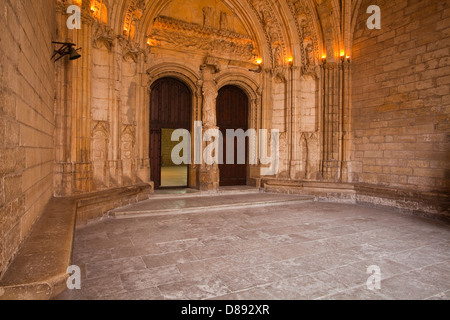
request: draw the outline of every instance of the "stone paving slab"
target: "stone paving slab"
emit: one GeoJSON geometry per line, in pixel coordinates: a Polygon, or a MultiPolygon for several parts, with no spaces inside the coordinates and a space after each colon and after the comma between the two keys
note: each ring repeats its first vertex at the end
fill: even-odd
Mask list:
{"type": "Polygon", "coordinates": [[[393,210],[370,208],[358,205],[315,202],[310,201],[301,203],[285,202],[282,206],[240,207],[218,211],[196,211],[183,215],[166,215],[135,217],[128,219],[107,219],[97,224],[76,230],[73,262],[84,270],[81,290],[67,291],[56,298],[62,300],[91,299],[107,300],[111,299],[188,300],[214,299],[227,300],[343,299],[370,300],[417,299],[448,300],[450,289],[449,269],[450,261],[450,226],[446,223],[399,213],[393,210]],[[366,270],[372,265],[379,266],[381,273],[381,290],[369,291],[366,283],[370,275],[366,270]]]}

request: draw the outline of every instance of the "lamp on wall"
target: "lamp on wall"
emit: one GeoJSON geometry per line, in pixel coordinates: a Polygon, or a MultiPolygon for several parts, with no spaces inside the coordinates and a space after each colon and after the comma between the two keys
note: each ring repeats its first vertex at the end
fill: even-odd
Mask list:
{"type": "Polygon", "coordinates": [[[249,69],[249,71],[257,73],[261,73],[262,71],[262,65],[263,61],[262,58],[257,58],[255,61],[258,67],[255,69],[249,69]]]}
{"type": "Polygon", "coordinates": [[[68,55],[70,60],[72,61],[81,58],[81,55],[77,52],[82,49],[80,48],[76,49],[73,47],[77,45],[76,44],[67,42],[53,42],[53,44],[58,44],[62,46],[57,50],[55,50],[54,55],[53,53],[52,59],[59,55],[59,56],[55,61],[55,62],[59,60],[65,56],[68,55]]]}

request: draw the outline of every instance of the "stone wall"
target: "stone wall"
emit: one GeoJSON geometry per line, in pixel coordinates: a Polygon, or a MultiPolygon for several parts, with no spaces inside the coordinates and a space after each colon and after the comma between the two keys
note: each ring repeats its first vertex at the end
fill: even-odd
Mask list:
{"type": "Polygon", "coordinates": [[[0,0],[1,17],[0,22],[1,35],[0,40],[0,277],[4,272],[52,195],[52,179],[54,152],[54,110],[55,83],[54,66],[51,58],[53,51],[52,41],[55,33],[55,5],[53,0],[32,1],[0,0]]]}
{"type": "Polygon", "coordinates": [[[351,177],[352,182],[358,182],[401,189],[422,191],[423,192],[435,191],[447,194],[449,189],[450,121],[450,6],[444,1],[433,1],[403,0],[395,1],[383,0],[373,1],[363,1],[355,32],[352,63],[353,73],[353,88],[352,125],[354,134],[351,177]],[[365,26],[369,15],[364,12],[373,3],[381,7],[381,30],[370,30],[365,26]]]}

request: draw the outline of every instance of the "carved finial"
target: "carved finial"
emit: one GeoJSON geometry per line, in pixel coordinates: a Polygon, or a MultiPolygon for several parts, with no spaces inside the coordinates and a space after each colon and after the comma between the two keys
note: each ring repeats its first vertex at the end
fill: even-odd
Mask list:
{"type": "Polygon", "coordinates": [[[203,26],[204,28],[208,28],[212,27],[213,16],[213,12],[212,7],[204,7],[203,10],[204,18],[204,22],[203,26]]]}
{"type": "Polygon", "coordinates": [[[220,19],[220,29],[223,30],[227,30],[228,28],[228,16],[226,12],[221,12],[220,19]]]}

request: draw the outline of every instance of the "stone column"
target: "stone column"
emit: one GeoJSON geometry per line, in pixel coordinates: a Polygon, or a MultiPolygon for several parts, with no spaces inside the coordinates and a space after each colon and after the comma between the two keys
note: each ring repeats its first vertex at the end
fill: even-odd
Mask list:
{"type": "Polygon", "coordinates": [[[341,178],[340,176],[342,182],[348,182],[348,173],[349,163],[351,159],[351,144],[352,140],[351,131],[351,70],[351,64],[348,60],[343,63],[343,73],[342,71],[343,78],[342,82],[343,86],[342,90],[343,102],[342,129],[342,139],[341,143],[342,147],[341,156],[341,178]]]}
{"type": "Polygon", "coordinates": [[[56,102],[56,146],[57,152],[55,164],[55,196],[68,196],[78,193],[93,191],[93,172],[91,160],[91,102],[92,48],[92,31],[93,19],[90,14],[89,6],[82,5],[82,29],[67,30],[66,23],[67,16],[64,11],[68,8],[63,2],[57,5],[59,30],[57,40],[76,43],[77,47],[82,47],[81,58],[71,62],[66,57],[57,62],[57,80],[58,84],[56,102]]]}
{"type": "Polygon", "coordinates": [[[123,177],[122,170],[122,165],[120,147],[120,141],[122,124],[121,117],[121,103],[122,105],[121,96],[122,60],[123,56],[122,51],[122,43],[123,39],[118,38],[114,39],[112,48],[113,52],[113,67],[112,75],[113,79],[112,88],[112,103],[109,112],[109,116],[111,128],[110,133],[110,149],[108,163],[110,172],[111,182],[110,187],[115,187],[122,186],[123,177]]]}
{"type": "MultiPolygon", "coordinates": [[[[210,132],[218,132],[216,113],[216,101],[218,94],[218,90],[214,79],[215,67],[203,64],[202,69],[203,82],[202,89],[203,102],[202,109],[203,134],[210,132]]],[[[205,159],[202,156],[202,163],[200,167],[199,178],[199,188],[203,191],[215,191],[219,189],[220,177],[218,163],[212,159],[205,159]],[[209,164],[205,162],[210,162],[209,164]]],[[[205,151],[208,145],[215,142],[208,142],[202,141],[202,151],[205,151]]],[[[211,139],[217,139],[217,135],[216,137],[211,137],[211,139]]],[[[218,156],[219,155],[215,155],[217,160],[218,156]]]]}
{"type": "Polygon", "coordinates": [[[199,179],[200,165],[196,159],[196,153],[200,154],[203,149],[202,147],[202,143],[198,143],[199,147],[196,144],[196,137],[197,131],[202,131],[204,127],[200,126],[197,128],[198,122],[202,121],[202,108],[203,96],[202,91],[203,81],[198,79],[195,89],[193,93],[192,117],[191,126],[191,137],[193,137],[191,140],[191,163],[189,166],[189,187],[195,189],[199,189],[200,187],[199,179]]]}
{"type": "Polygon", "coordinates": [[[138,151],[137,178],[143,182],[149,182],[150,178],[149,139],[149,135],[150,101],[151,88],[149,82],[150,78],[145,69],[146,54],[143,53],[139,55],[140,82],[137,101],[137,140],[138,151]]]}
{"type": "Polygon", "coordinates": [[[322,111],[322,175],[325,180],[332,181],[341,181],[346,180],[347,173],[347,163],[349,155],[349,139],[348,135],[350,131],[349,125],[350,123],[349,84],[349,66],[347,61],[327,63],[323,66],[322,111]]]}
{"type": "Polygon", "coordinates": [[[250,128],[255,130],[258,133],[253,137],[251,137],[252,141],[250,141],[249,146],[249,169],[248,173],[249,179],[247,179],[249,185],[256,187],[260,187],[261,173],[259,158],[259,134],[258,134],[260,127],[260,113],[262,100],[261,97],[262,92],[257,92],[256,98],[251,100],[251,108],[250,117],[251,119],[250,124],[250,128]]]}
{"type": "MultiPolygon", "coordinates": [[[[56,90],[55,113],[55,120],[56,124],[55,133],[55,153],[54,176],[55,196],[66,196],[72,194],[72,167],[70,151],[71,151],[70,145],[71,125],[72,124],[70,112],[70,108],[71,104],[68,98],[70,93],[68,89],[68,83],[71,78],[71,64],[60,61],[56,66],[56,90]]],[[[69,30],[63,27],[65,25],[67,17],[66,12],[67,6],[62,2],[57,2],[57,25],[60,26],[57,36],[58,40],[67,39],[69,30]]]]}
{"type": "Polygon", "coordinates": [[[338,119],[339,111],[339,97],[338,93],[339,85],[338,83],[339,77],[338,63],[331,62],[333,63],[325,63],[323,71],[324,84],[323,91],[323,124],[322,129],[323,136],[322,175],[325,180],[332,181],[336,181],[338,178],[338,166],[339,140],[337,136],[339,123],[338,119]]]}
{"type": "Polygon", "coordinates": [[[300,129],[299,119],[298,114],[299,116],[298,93],[298,85],[300,81],[301,69],[296,66],[291,66],[290,70],[291,94],[291,102],[289,106],[290,110],[290,142],[291,146],[290,163],[290,179],[296,179],[297,174],[300,170],[301,162],[299,152],[299,142],[300,138],[298,133],[300,129]]]}

